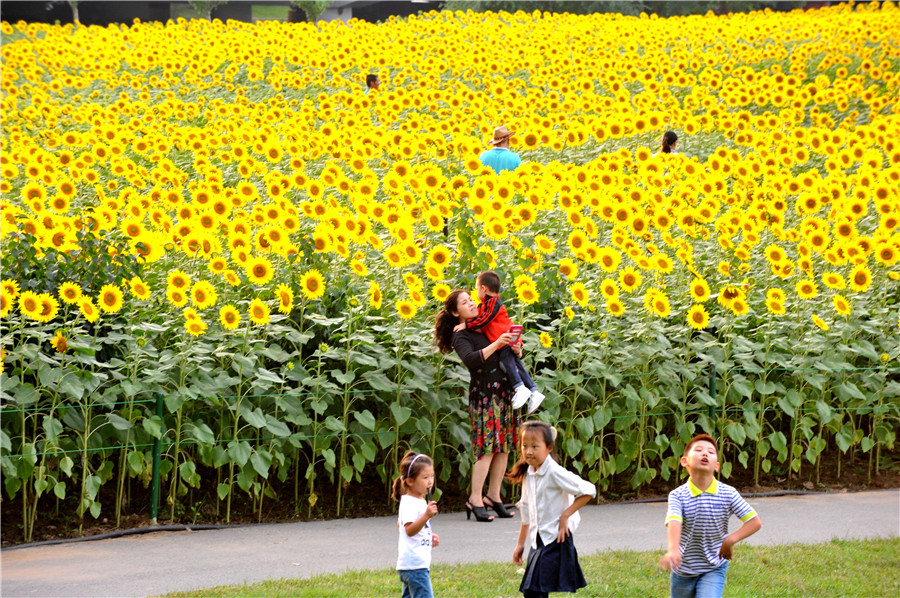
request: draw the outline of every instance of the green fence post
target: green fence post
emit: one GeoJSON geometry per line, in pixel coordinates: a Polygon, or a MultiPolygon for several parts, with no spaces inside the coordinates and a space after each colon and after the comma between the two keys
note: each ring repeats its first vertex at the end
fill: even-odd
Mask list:
{"type": "MultiPolygon", "coordinates": [[[[158,509],[160,482],[160,475],[159,471],[160,467],[161,449],[161,438],[163,430],[161,426],[160,433],[160,437],[154,439],[153,448],[151,494],[150,516],[152,526],[157,524],[158,509]]],[[[163,412],[163,396],[160,392],[156,398],[156,414],[162,422],[163,412]]]]}
{"type": "Polygon", "coordinates": [[[716,418],[716,409],[715,404],[717,401],[716,376],[716,368],[714,363],[710,363],[709,384],[709,393],[714,402],[714,404],[709,407],[709,416],[714,422],[716,418]]]}

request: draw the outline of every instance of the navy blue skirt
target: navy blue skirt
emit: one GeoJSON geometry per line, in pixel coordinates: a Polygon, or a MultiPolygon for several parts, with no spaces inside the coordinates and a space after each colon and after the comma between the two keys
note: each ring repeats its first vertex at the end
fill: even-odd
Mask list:
{"type": "Polygon", "coordinates": [[[537,534],[537,548],[530,551],[527,561],[525,573],[519,589],[520,592],[568,592],[573,593],[587,584],[578,560],[577,552],[575,548],[572,534],[569,534],[563,543],[554,542],[545,546],[542,541],[540,534],[537,534]]]}

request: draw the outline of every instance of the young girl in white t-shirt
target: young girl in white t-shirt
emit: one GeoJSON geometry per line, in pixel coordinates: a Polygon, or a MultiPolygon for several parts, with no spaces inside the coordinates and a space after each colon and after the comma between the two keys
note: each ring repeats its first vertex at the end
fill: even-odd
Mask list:
{"type": "Polygon", "coordinates": [[[435,477],[432,459],[426,455],[408,451],[400,462],[400,475],[393,483],[392,498],[399,502],[398,526],[399,530],[397,570],[403,586],[402,598],[434,598],[430,578],[431,549],[439,545],[439,536],[432,532],[430,519],[438,513],[436,501],[426,501],[425,497],[433,486],[435,477]]]}
{"type": "Polygon", "coordinates": [[[555,429],[542,421],[528,421],[522,427],[520,433],[520,460],[506,476],[509,480],[523,484],[522,496],[520,504],[521,522],[517,544],[513,554],[513,563],[522,564],[526,541],[530,547],[525,573],[519,589],[526,598],[546,598],[550,592],[573,592],[587,585],[579,563],[572,535],[580,519],[577,511],[596,495],[596,487],[556,463],[551,454],[555,446],[555,429]]]}

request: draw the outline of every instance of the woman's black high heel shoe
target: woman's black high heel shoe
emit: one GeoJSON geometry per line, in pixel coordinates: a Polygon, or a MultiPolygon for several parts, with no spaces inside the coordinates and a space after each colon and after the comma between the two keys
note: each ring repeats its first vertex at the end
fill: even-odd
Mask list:
{"type": "Polygon", "coordinates": [[[495,502],[491,499],[487,497],[483,497],[483,501],[485,502],[485,506],[493,509],[499,518],[511,518],[515,515],[507,510],[505,506],[502,502],[495,502]]]}
{"type": "Polygon", "coordinates": [[[477,521],[482,522],[489,522],[493,521],[493,516],[489,515],[486,508],[483,506],[474,506],[468,501],[466,501],[467,520],[471,520],[471,516],[474,512],[477,521]]]}

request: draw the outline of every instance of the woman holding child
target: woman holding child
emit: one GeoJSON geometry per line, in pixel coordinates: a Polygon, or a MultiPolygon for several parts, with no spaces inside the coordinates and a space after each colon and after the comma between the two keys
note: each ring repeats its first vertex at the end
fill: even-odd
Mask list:
{"type": "MultiPolygon", "coordinates": [[[[438,349],[445,354],[454,349],[470,372],[469,403],[470,429],[475,459],[472,488],[467,505],[467,517],[474,513],[478,522],[488,522],[494,520],[485,507],[491,507],[499,517],[512,517],[503,504],[499,492],[505,475],[510,451],[516,446],[520,418],[519,411],[512,406],[513,389],[506,375],[500,368],[499,350],[515,339],[515,334],[503,333],[492,342],[482,333],[467,329],[454,332],[455,326],[479,315],[477,305],[466,290],[455,290],[446,299],[444,309],[437,315],[434,336],[438,349]],[[481,492],[487,479],[488,491],[484,497],[481,492]]],[[[517,354],[521,354],[521,343],[513,347],[517,354]]]]}

